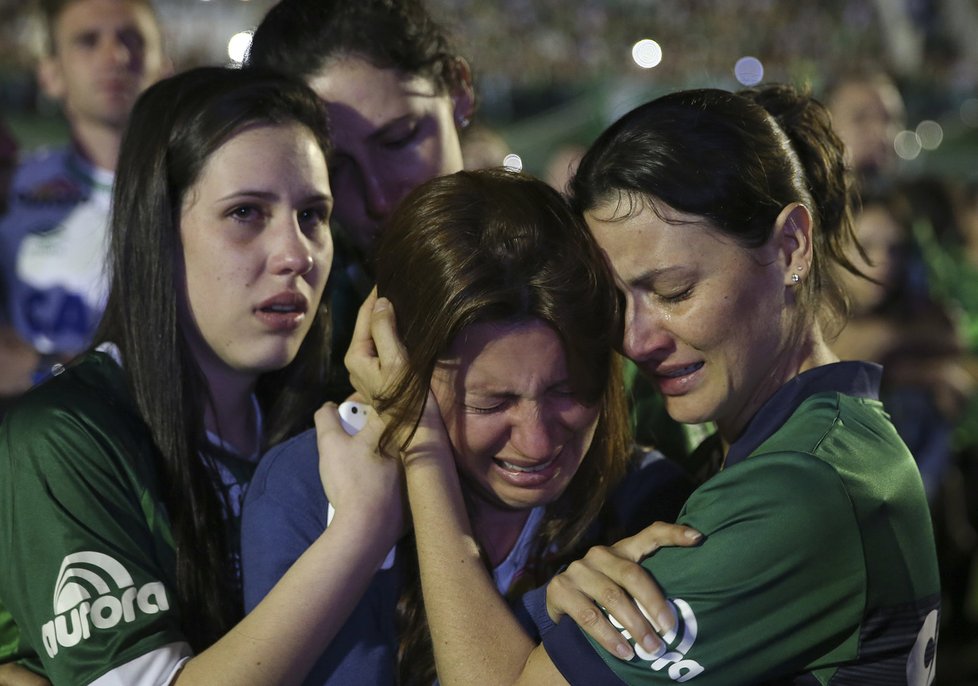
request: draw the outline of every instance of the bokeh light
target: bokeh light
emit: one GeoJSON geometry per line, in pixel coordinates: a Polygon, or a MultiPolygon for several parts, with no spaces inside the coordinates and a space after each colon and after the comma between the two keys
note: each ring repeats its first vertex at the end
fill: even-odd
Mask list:
{"type": "Polygon", "coordinates": [[[520,172],[523,168],[523,162],[520,156],[514,153],[507,154],[503,161],[503,166],[506,170],[514,172],[520,172]]]}
{"type": "Polygon", "coordinates": [[[931,120],[924,120],[919,123],[915,131],[921,146],[925,150],[936,150],[942,142],[944,133],[941,126],[938,122],[931,120]]]}
{"type": "Polygon", "coordinates": [[[660,46],[656,41],[649,39],[643,39],[635,43],[632,48],[632,57],[635,63],[640,67],[644,69],[652,68],[658,65],[662,59],[662,51],[660,46]]]}
{"type": "Polygon", "coordinates": [[[751,56],[746,56],[741,58],[735,63],[734,72],[736,78],[739,83],[745,86],[753,86],[758,84],[763,80],[764,74],[764,67],[760,60],[751,56]]]}
{"type": "Polygon", "coordinates": [[[921,151],[921,142],[919,136],[913,131],[905,130],[898,133],[894,140],[894,148],[897,155],[904,160],[913,160],[917,158],[921,151]]]}
{"type": "Polygon", "coordinates": [[[246,57],[252,41],[253,31],[243,31],[233,35],[228,42],[227,55],[234,63],[239,64],[243,63],[246,57]]]}

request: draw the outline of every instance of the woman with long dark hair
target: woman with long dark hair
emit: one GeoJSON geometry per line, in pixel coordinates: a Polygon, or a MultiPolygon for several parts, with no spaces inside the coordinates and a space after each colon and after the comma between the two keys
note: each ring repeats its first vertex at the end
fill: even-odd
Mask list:
{"type": "MultiPolygon", "coordinates": [[[[239,543],[241,502],[259,457],[268,445],[308,427],[325,391],[328,320],[322,298],[332,255],[327,121],[320,99],[301,82],[261,71],[200,68],[150,87],[135,107],[122,146],[114,200],[111,246],[111,291],[96,348],[61,369],[12,408],[0,430],[0,595],[3,603],[0,661],[14,661],[56,684],[283,684],[297,682],[351,609],[346,593],[356,592],[362,556],[372,554],[363,523],[340,521],[307,551],[261,607],[242,620],[239,543]],[[326,561],[352,570],[333,587],[315,583],[326,561]]],[[[366,484],[397,514],[397,473],[379,460],[366,484]]]]}

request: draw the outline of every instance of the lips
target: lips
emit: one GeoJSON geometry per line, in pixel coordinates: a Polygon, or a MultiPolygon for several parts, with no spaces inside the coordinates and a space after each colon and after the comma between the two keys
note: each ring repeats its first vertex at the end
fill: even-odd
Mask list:
{"type": "Polygon", "coordinates": [[[660,366],[654,371],[653,377],[663,395],[681,395],[691,390],[697,378],[697,374],[704,365],[703,360],[686,365],[678,365],[660,366]]]}
{"type": "Polygon", "coordinates": [[[537,489],[547,487],[562,470],[559,454],[548,460],[531,464],[519,464],[507,461],[500,458],[493,458],[496,473],[500,479],[511,487],[523,489],[537,489]]]}
{"type": "Polygon", "coordinates": [[[304,319],[308,308],[308,301],[302,294],[295,291],[288,291],[277,294],[260,303],[256,309],[256,315],[266,326],[276,331],[289,331],[298,327],[304,319]]]}
{"type": "Polygon", "coordinates": [[[558,456],[556,456],[545,462],[529,465],[519,465],[504,460],[500,458],[494,458],[494,461],[504,469],[519,473],[537,473],[542,471],[549,467],[556,461],[558,456]]]}
{"type": "Polygon", "coordinates": [[[701,361],[680,367],[672,366],[667,369],[660,368],[656,370],[655,375],[657,377],[672,378],[678,378],[693,373],[703,366],[703,362],[701,361]]]}

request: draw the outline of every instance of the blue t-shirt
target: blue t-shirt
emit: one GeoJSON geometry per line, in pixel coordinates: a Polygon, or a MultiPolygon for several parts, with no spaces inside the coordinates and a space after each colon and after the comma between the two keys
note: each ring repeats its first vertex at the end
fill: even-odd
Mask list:
{"type": "MultiPolygon", "coordinates": [[[[328,503],[320,479],[315,431],[308,431],[276,447],[263,457],[246,495],[242,526],[242,568],[246,610],[251,611],[326,527],[328,503]]],[[[306,678],[306,685],[394,686],[397,682],[397,647],[396,606],[402,590],[405,559],[399,551],[390,570],[363,570],[374,577],[357,607],[306,678]]],[[[610,542],[634,533],[656,520],[674,520],[692,485],[678,466],[652,452],[638,455],[633,469],[609,498],[606,516],[598,519],[609,524],[604,536],[594,542],[610,542]]],[[[517,607],[516,614],[532,634],[536,635],[532,621],[517,607]]]]}
{"type": "Polygon", "coordinates": [[[11,187],[9,209],[0,221],[0,275],[8,301],[6,310],[12,323],[22,338],[43,354],[68,356],[88,348],[103,311],[108,289],[106,262],[113,172],[92,167],[72,146],[39,154],[24,163],[18,170],[11,187]]]}

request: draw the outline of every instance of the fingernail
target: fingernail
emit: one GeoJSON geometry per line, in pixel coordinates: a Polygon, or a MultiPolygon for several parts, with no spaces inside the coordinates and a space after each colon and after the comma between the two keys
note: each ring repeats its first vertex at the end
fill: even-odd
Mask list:
{"type": "Polygon", "coordinates": [[[380,297],[375,301],[373,309],[375,312],[384,310],[389,307],[389,302],[385,297],[380,297]]]}
{"type": "Polygon", "coordinates": [[[671,627],[673,619],[672,614],[667,610],[662,610],[655,615],[654,627],[659,634],[662,635],[666,634],[671,627]]]}
{"type": "Polygon", "coordinates": [[[695,530],[689,529],[685,531],[685,537],[692,541],[700,541],[703,537],[702,533],[695,530]]]}
{"type": "Polygon", "coordinates": [[[659,640],[651,634],[647,634],[642,640],[642,644],[644,649],[649,653],[654,653],[658,650],[659,646],[659,640]]]}
{"type": "Polygon", "coordinates": [[[630,645],[626,643],[625,644],[619,643],[616,649],[616,652],[619,657],[624,660],[631,660],[634,656],[634,652],[630,645]]]}

